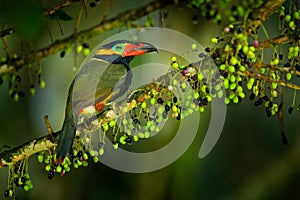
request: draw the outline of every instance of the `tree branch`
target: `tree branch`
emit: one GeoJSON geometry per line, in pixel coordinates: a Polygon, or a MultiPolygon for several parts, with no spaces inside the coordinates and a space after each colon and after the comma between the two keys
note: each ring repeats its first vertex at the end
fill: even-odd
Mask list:
{"type": "Polygon", "coordinates": [[[80,0],[66,0],[66,1],[60,4],[59,4],[48,10],[43,13],[44,16],[47,16],[52,14],[59,10],[69,6],[73,3],[82,1],[80,0]]]}
{"type": "Polygon", "coordinates": [[[20,69],[27,65],[41,60],[42,59],[55,53],[63,50],[75,43],[82,42],[102,33],[124,25],[129,21],[134,21],[159,9],[166,7],[175,3],[172,1],[161,2],[160,0],[157,0],[144,6],[126,11],[112,18],[106,20],[94,26],[82,31],[73,34],[61,40],[57,40],[53,43],[46,47],[33,51],[26,55],[20,56],[19,57],[2,62],[0,62],[0,76],[6,74],[11,73],[20,69]]]}
{"type": "Polygon", "coordinates": [[[262,25],[262,23],[268,19],[276,10],[277,9],[281,7],[281,5],[287,0],[270,0],[266,1],[262,4],[256,9],[254,11],[252,14],[252,17],[249,18],[247,23],[245,25],[248,32],[250,32],[257,29],[258,27],[262,25]]]}

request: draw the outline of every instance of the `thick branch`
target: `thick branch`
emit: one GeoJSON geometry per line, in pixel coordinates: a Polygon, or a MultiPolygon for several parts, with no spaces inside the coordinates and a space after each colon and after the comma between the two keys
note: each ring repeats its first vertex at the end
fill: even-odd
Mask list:
{"type": "Polygon", "coordinates": [[[55,137],[61,132],[58,132],[58,133],[52,136],[48,135],[40,137],[41,138],[34,139],[21,145],[16,147],[9,150],[4,151],[0,153],[0,168],[7,166],[13,165],[13,164],[18,162],[25,158],[28,158],[33,155],[39,152],[50,149],[57,145],[57,142],[52,139],[51,137],[55,137]]]}

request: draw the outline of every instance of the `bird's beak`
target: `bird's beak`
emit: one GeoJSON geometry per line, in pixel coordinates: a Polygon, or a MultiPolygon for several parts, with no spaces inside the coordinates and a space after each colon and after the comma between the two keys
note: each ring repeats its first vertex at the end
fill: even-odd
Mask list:
{"type": "Polygon", "coordinates": [[[130,43],[126,44],[125,49],[122,55],[122,57],[138,56],[141,55],[151,52],[158,52],[158,49],[154,46],[151,44],[143,42],[140,42],[136,43],[130,43]]]}

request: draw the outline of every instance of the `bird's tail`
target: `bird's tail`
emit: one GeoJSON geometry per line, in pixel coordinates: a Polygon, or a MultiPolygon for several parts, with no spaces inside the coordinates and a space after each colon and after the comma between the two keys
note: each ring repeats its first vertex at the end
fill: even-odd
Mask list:
{"type": "Polygon", "coordinates": [[[73,124],[69,123],[64,123],[63,127],[61,131],[62,132],[60,136],[59,135],[58,143],[56,151],[57,155],[56,156],[56,162],[61,164],[64,160],[67,155],[70,151],[72,146],[75,133],[76,130],[73,121],[73,124]]]}
{"type": "Polygon", "coordinates": [[[58,144],[56,150],[56,162],[58,163],[62,163],[69,152],[70,152],[75,134],[76,129],[73,115],[72,102],[72,93],[74,82],[75,81],[73,81],[70,87],[68,95],[65,113],[65,117],[63,125],[60,136],[59,135],[58,144]]]}

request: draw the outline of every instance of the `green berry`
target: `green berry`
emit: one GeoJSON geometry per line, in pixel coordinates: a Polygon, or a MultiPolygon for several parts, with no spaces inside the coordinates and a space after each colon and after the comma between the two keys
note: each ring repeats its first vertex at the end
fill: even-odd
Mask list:
{"type": "Polygon", "coordinates": [[[217,94],[218,98],[222,98],[223,96],[223,91],[221,90],[219,90],[217,94]]]}
{"type": "Polygon", "coordinates": [[[243,50],[242,48],[244,54],[248,54],[249,49],[248,46],[243,46],[243,50]]]}
{"type": "Polygon", "coordinates": [[[77,46],[77,52],[79,53],[83,50],[83,46],[82,45],[78,45],[80,46],[77,46]]]}
{"type": "Polygon", "coordinates": [[[230,59],[230,64],[234,66],[234,64],[235,66],[238,62],[237,58],[232,56],[230,59]]]}
{"type": "Polygon", "coordinates": [[[171,68],[177,69],[179,67],[178,63],[174,62],[174,64],[173,62],[171,66],[173,67],[171,68]]]}
{"type": "Polygon", "coordinates": [[[42,163],[44,158],[44,156],[40,154],[37,156],[37,158],[39,163],[42,163]]]}
{"type": "Polygon", "coordinates": [[[56,172],[58,173],[62,172],[62,168],[59,164],[56,168],[56,172]]]}
{"type": "Polygon", "coordinates": [[[88,162],[87,161],[83,161],[82,163],[83,167],[87,167],[88,166],[88,162]]]}
{"type": "Polygon", "coordinates": [[[286,15],[284,19],[286,22],[290,22],[291,18],[291,16],[290,15],[286,15]]]}
{"type": "Polygon", "coordinates": [[[107,123],[106,123],[102,125],[103,131],[107,131],[109,127],[107,123]]]}
{"type": "Polygon", "coordinates": [[[192,50],[196,50],[197,46],[196,44],[192,44],[191,47],[192,50]]]}
{"type": "Polygon", "coordinates": [[[229,99],[232,99],[236,96],[234,92],[230,92],[229,97],[229,99]]]}
{"type": "MultiPolygon", "coordinates": [[[[144,134],[145,138],[149,138],[150,134],[149,131],[146,131],[144,134]]],[[[155,128],[153,131],[157,132],[155,128]]]]}
{"type": "Polygon", "coordinates": [[[229,88],[229,80],[228,79],[224,79],[223,84],[224,84],[224,88],[227,89],[229,88]]]}
{"type": "Polygon", "coordinates": [[[292,75],[289,71],[286,75],[286,80],[291,80],[292,75]]]}
{"type": "Polygon", "coordinates": [[[45,169],[46,171],[50,171],[51,169],[51,165],[46,165],[45,169]]]}
{"type": "Polygon", "coordinates": [[[235,71],[235,67],[231,65],[231,67],[230,65],[228,69],[230,73],[234,73],[235,71]]]}
{"type": "Polygon", "coordinates": [[[143,102],[141,105],[141,106],[144,110],[147,106],[146,102],[143,102]]]}
{"type": "Polygon", "coordinates": [[[29,92],[32,96],[35,94],[35,88],[34,87],[30,87],[29,92]]]}
{"type": "Polygon", "coordinates": [[[218,43],[218,39],[214,37],[215,38],[211,38],[211,43],[217,44],[218,43]]]}
{"type": "Polygon", "coordinates": [[[260,73],[263,74],[265,73],[265,68],[260,68],[260,73]]]}
{"type": "Polygon", "coordinates": [[[133,138],[134,141],[137,142],[139,138],[138,136],[134,135],[133,138]]]}
{"type": "Polygon", "coordinates": [[[272,81],[271,86],[274,90],[275,89],[277,88],[278,84],[273,82],[272,81]]]}
{"type": "Polygon", "coordinates": [[[26,185],[28,184],[24,185],[24,189],[23,187],[24,191],[27,191],[25,192],[29,191],[31,189],[30,186],[31,185],[26,185]]]}
{"type": "Polygon", "coordinates": [[[138,134],[139,138],[144,138],[145,137],[144,133],[140,132],[138,134]]]}
{"type": "Polygon", "coordinates": [[[203,76],[200,72],[197,76],[198,80],[201,80],[199,81],[203,80],[203,76]]]}
{"type": "Polygon", "coordinates": [[[243,87],[238,85],[236,91],[239,93],[243,91],[243,87]]]}
{"type": "Polygon", "coordinates": [[[98,163],[99,161],[98,157],[93,157],[93,161],[94,163],[98,163]]]}
{"type": "Polygon", "coordinates": [[[83,153],[83,156],[84,160],[88,160],[88,158],[89,158],[87,153],[83,153]]]}
{"type": "Polygon", "coordinates": [[[40,88],[43,88],[41,89],[45,88],[46,84],[44,80],[41,80],[40,83],[40,88]]]}
{"type": "Polygon", "coordinates": [[[85,56],[89,55],[90,51],[90,49],[89,48],[85,48],[83,49],[83,53],[85,56]]]}
{"type": "Polygon", "coordinates": [[[233,102],[237,104],[239,102],[239,98],[236,96],[233,98],[233,102]]]}
{"type": "Polygon", "coordinates": [[[233,75],[230,76],[230,81],[232,82],[236,82],[236,77],[233,75]]]}
{"type": "Polygon", "coordinates": [[[125,142],[126,138],[126,136],[124,135],[122,135],[119,140],[121,144],[124,144],[122,145],[126,144],[126,140],[125,142]]]}
{"type": "Polygon", "coordinates": [[[243,72],[244,71],[246,71],[246,68],[242,65],[240,65],[239,68],[239,70],[243,72]]]}
{"type": "Polygon", "coordinates": [[[171,56],[171,61],[174,62],[178,59],[174,56],[172,58],[171,56]]]}
{"type": "Polygon", "coordinates": [[[225,70],[226,69],[226,65],[225,64],[221,64],[219,68],[221,69],[219,70],[225,70]]]}
{"type": "Polygon", "coordinates": [[[111,127],[114,127],[116,123],[115,120],[111,120],[109,123],[110,128],[111,127]]]}
{"type": "Polygon", "coordinates": [[[104,148],[100,148],[99,151],[99,155],[103,155],[104,153],[104,148]]]}
{"type": "Polygon", "coordinates": [[[225,99],[225,104],[229,104],[230,103],[230,99],[231,98],[227,97],[225,99]]]}
{"type": "Polygon", "coordinates": [[[238,94],[241,98],[245,98],[245,93],[241,92],[238,93],[238,94]]]}
{"type": "Polygon", "coordinates": [[[150,100],[150,104],[153,105],[156,103],[156,99],[155,98],[151,98],[150,100]]]}
{"type": "Polygon", "coordinates": [[[237,84],[235,83],[231,83],[229,88],[231,89],[229,90],[234,90],[236,88],[237,84]]]}
{"type": "Polygon", "coordinates": [[[295,25],[294,21],[290,21],[289,23],[289,27],[293,30],[295,30],[295,25]]]}
{"type": "Polygon", "coordinates": [[[116,143],[113,145],[114,149],[118,149],[118,143],[116,143]]]}

